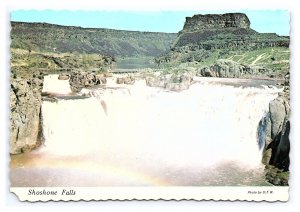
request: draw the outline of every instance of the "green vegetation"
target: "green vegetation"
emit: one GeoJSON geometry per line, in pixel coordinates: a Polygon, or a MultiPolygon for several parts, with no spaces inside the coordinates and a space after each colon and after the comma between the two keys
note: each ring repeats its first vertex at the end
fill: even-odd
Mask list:
{"type": "Polygon", "coordinates": [[[229,52],[226,57],[226,59],[229,59],[239,63],[255,65],[257,65],[265,67],[265,68],[274,70],[281,71],[281,70],[287,72],[288,69],[289,71],[289,63],[290,51],[288,48],[280,47],[275,47],[273,48],[266,48],[250,51],[239,51],[229,52]]]}
{"type": "Polygon", "coordinates": [[[176,68],[182,69],[193,68],[200,68],[213,65],[220,59],[228,59],[245,65],[258,66],[267,69],[269,74],[275,73],[286,74],[289,69],[289,61],[290,51],[288,47],[289,41],[289,37],[284,37],[269,33],[258,33],[251,29],[231,28],[205,30],[192,32],[181,32],[178,37],[173,33],[162,33],[129,31],[106,29],[96,29],[66,26],[61,26],[42,23],[30,23],[12,22],[11,39],[12,37],[11,50],[12,55],[11,62],[12,70],[24,70],[29,71],[33,69],[64,70],[62,69],[79,69],[97,71],[103,71],[116,68],[125,69],[162,68],[167,72],[176,72],[176,68]]]}
{"type": "Polygon", "coordinates": [[[160,65],[161,68],[179,67],[183,68],[190,67],[200,68],[212,65],[216,63],[220,59],[227,59],[241,64],[262,67],[266,69],[271,70],[275,73],[279,74],[283,74],[287,73],[290,67],[289,63],[290,53],[289,48],[283,47],[269,47],[253,50],[234,50],[224,49],[204,50],[202,49],[194,51],[174,52],[169,52],[168,54],[161,57],[159,59],[164,61],[166,60],[170,62],[162,62],[160,65]]]}
{"type": "Polygon", "coordinates": [[[12,27],[11,34],[12,42],[11,47],[14,48],[24,49],[30,51],[60,52],[64,53],[69,52],[77,52],[81,54],[100,54],[115,57],[133,57],[158,56],[169,50],[173,42],[176,37],[176,33],[167,33],[145,32],[119,30],[86,28],[68,26],[64,26],[42,23],[32,23],[12,22],[12,27]]]}
{"type": "Polygon", "coordinates": [[[248,29],[236,27],[220,27],[215,29],[211,28],[207,29],[203,28],[192,31],[183,29],[179,34],[170,51],[164,55],[156,58],[156,63],[161,67],[165,68],[174,66],[179,67],[191,67],[200,68],[213,65],[220,59],[224,59],[231,60],[240,64],[251,66],[256,66],[266,70],[269,76],[282,76],[289,71],[289,58],[290,54],[289,45],[289,36],[279,36],[274,33],[259,33],[251,29],[248,29]]]}
{"type": "Polygon", "coordinates": [[[52,72],[67,71],[73,69],[89,70],[91,71],[102,72],[111,69],[113,65],[113,58],[97,54],[90,54],[68,53],[57,53],[29,51],[28,50],[11,48],[11,72],[15,74],[16,73],[23,76],[32,74],[37,71],[48,72],[52,72]]]}

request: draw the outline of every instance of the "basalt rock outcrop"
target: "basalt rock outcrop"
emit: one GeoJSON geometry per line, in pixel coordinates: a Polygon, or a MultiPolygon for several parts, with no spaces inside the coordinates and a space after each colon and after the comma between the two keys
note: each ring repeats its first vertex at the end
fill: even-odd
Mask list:
{"type": "Polygon", "coordinates": [[[41,140],[40,136],[41,130],[40,116],[41,102],[41,94],[43,83],[42,77],[38,77],[29,79],[16,77],[11,79],[10,96],[10,107],[11,111],[10,116],[10,154],[16,154],[28,151],[35,148],[41,144],[41,140]]]}
{"type": "Polygon", "coordinates": [[[91,72],[75,71],[74,71],[70,73],[69,83],[73,92],[78,92],[83,88],[87,88],[92,87],[97,85],[106,84],[106,76],[105,78],[104,74],[99,74],[91,72]]]}
{"type": "Polygon", "coordinates": [[[198,69],[196,74],[197,76],[210,77],[222,77],[222,78],[226,77],[236,78],[244,76],[258,75],[266,73],[270,71],[263,67],[252,65],[248,65],[242,64],[229,60],[219,59],[221,60],[216,61],[216,63],[210,66],[206,66],[202,68],[198,69]]]}
{"type": "Polygon", "coordinates": [[[242,13],[229,13],[225,14],[212,14],[204,15],[198,14],[200,15],[195,15],[192,17],[186,17],[186,20],[183,29],[180,33],[184,32],[202,30],[221,28],[229,28],[234,27],[238,28],[249,29],[250,27],[250,21],[246,15],[242,13]]]}
{"type": "Polygon", "coordinates": [[[271,47],[289,47],[289,37],[285,36],[280,36],[274,33],[259,33],[250,28],[250,22],[247,16],[242,13],[229,13],[225,14],[194,15],[193,17],[187,17],[183,29],[178,34],[177,39],[169,52],[161,57],[156,58],[156,62],[158,65],[166,63],[170,63],[201,62],[214,57],[219,54],[219,59],[226,55],[230,51],[234,51],[238,50],[243,51],[248,51],[271,47]],[[218,54],[214,54],[214,52],[218,52],[218,54]]]}
{"type": "Polygon", "coordinates": [[[192,17],[187,17],[183,30],[179,32],[178,39],[174,46],[175,48],[185,46],[189,46],[190,51],[196,48],[196,47],[209,50],[212,49],[218,49],[228,47],[235,49],[241,48],[252,49],[269,46],[271,47],[280,46],[289,47],[289,38],[279,36],[274,33],[259,33],[250,28],[250,22],[247,16],[241,13],[228,13],[220,15],[216,14],[202,15],[195,15],[192,17]]]}
{"type": "Polygon", "coordinates": [[[260,129],[264,129],[264,133],[259,135],[259,138],[264,147],[263,152],[263,157],[262,161],[266,166],[266,176],[267,180],[273,184],[278,185],[288,185],[288,174],[290,162],[289,154],[290,150],[290,142],[289,138],[290,128],[290,123],[289,119],[290,113],[290,109],[289,88],[288,81],[286,81],[284,91],[280,93],[278,97],[269,103],[269,111],[267,115],[260,121],[259,126],[260,129]]]}
{"type": "Polygon", "coordinates": [[[269,107],[269,112],[265,119],[266,128],[265,143],[263,159],[264,164],[272,165],[278,168],[283,170],[288,171],[289,167],[289,151],[290,145],[289,141],[290,123],[289,121],[290,107],[289,101],[285,95],[280,93],[279,97],[270,102],[269,107]]]}
{"type": "Polygon", "coordinates": [[[147,77],[146,80],[146,85],[150,87],[160,87],[170,91],[180,91],[185,90],[189,88],[193,81],[192,77],[188,75],[183,74],[181,75],[174,75],[171,74],[167,75],[152,77],[147,77]]]}

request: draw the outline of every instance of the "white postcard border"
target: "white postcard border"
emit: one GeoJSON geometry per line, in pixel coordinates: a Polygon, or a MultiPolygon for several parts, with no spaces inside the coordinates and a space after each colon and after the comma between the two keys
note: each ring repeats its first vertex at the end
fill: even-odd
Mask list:
{"type": "Polygon", "coordinates": [[[197,187],[193,186],[179,187],[112,187],[106,186],[104,187],[11,187],[10,191],[16,194],[20,201],[24,201],[35,202],[40,201],[44,202],[49,200],[56,201],[66,201],[71,200],[76,201],[85,200],[83,201],[96,200],[213,200],[234,201],[238,200],[243,201],[263,201],[272,202],[279,201],[286,202],[289,198],[289,186],[253,186],[249,187],[245,186],[211,186],[197,187]]]}

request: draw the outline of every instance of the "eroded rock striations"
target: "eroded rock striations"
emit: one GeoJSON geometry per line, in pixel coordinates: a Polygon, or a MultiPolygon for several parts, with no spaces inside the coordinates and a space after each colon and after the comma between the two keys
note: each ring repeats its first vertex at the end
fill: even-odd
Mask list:
{"type": "Polygon", "coordinates": [[[229,13],[225,14],[221,14],[195,15],[192,17],[186,17],[186,20],[183,29],[180,33],[184,32],[202,30],[214,29],[227,28],[234,27],[248,29],[250,28],[250,21],[246,15],[242,13],[229,13]]]}
{"type": "Polygon", "coordinates": [[[29,79],[19,78],[11,79],[10,98],[10,106],[11,110],[10,117],[10,154],[16,154],[21,153],[36,148],[41,142],[39,135],[41,131],[40,119],[41,99],[41,94],[43,83],[42,77],[37,78],[33,78],[29,79]]]}
{"type": "Polygon", "coordinates": [[[188,46],[188,50],[193,50],[198,48],[207,50],[224,48],[237,49],[243,48],[248,49],[256,49],[262,47],[271,47],[280,46],[289,47],[289,39],[279,36],[274,33],[259,33],[250,28],[250,22],[247,16],[241,13],[228,13],[221,15],[195,15],[192,17],[187,17],[183,30],[179,32],[178,39],[174,47],[176,48],[184,46],[188,46]]]}

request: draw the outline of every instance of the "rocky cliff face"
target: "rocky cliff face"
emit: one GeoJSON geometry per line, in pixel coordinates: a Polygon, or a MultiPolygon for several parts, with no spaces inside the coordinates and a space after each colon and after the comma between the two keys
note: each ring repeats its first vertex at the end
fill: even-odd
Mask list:
{"type": "Polygon", "coordinates": [[[263,159],[263,163],[268,165],[272,165],[276,167],[285,171],[289,171],[289,150],[290,146],[289,139],[290,125],[289,118],[290,110],[290,106],[288,98],[284,93],[280,93],[279,97],[269,103],[269,113],[266,118],[265,125],[266,123],[266,132],[264,154],[263,159]]]}
{"type": "Polygon", "coordinates": [[[274,33],[259,33],[255,31],[250,28],[250,22],[248,18],[245,14],[239,13],[226,13],[228,14],[217,15],[213,14],[205,15],[195,15],[192,17],[187,17],[185,24],[182,31],[180,31],[177,42],[176,42],[174,48],[188,45],[192,47],[192,48],[196,48],[195,45],[200,47],[200,49],[218,49],[226,47],[234,48],[247,47],[245,46],[256,48],[270,46],[284,46],[288,47],[289,42],[286,38],[278,36],[274,33]]]}
{"type": "Polygon", "coordinates": [[[250,22],[247,16],[241,13],[227,13],[229,14],[215,15],[195,15],[192,17],[187,17],[183,28],[179,33],[176,41],[169,52],[160,57],[156,58],[156,62],[158,65],[166,63],[179,63],[195,62],[200,63],[207,60],[226,59],[226,55],[234,51],[252,51],[267,48],[281,47],[288,48],[289,46],[289,37],[279,36],[274,33],[259,33],[250,28],[250,22]]]}
{"type": "Polygon", "coordinates": [[[10,100],[10,106],[11,110],[10,119],[10,154],[16,154],[21,153],[36,148],[40,144],[40,140],[39,135],[41,129],[40,122],[41,94],[43,83],[42,76],[38,78],[27,79],[21,78],[11,79],[10,100]]]}
{"type": "Polygon", "coordinates": [[[286,75],[286,79],[284,91],[278,94],[280,95],[277,98],[270,102],[269,107],[269,113],[260,121],[259,126],[260,129],[264,129],[264,133],[259,135],[259,137],[264,145],[262,162],[266,165],[266,179],[271,183],[275,185],[288,185],[288,174],[290,162],[289,154],[290,150],[290,142],[289,138],[290,128],[290,123],[289,119],[290,113],[289,83],[288,75],[286,75]]]}
{"type": "Polygon", "coordinates": [[[192,32],[200,30],[217,29],[229,28],[233,27],[238,28],[249,29],[250,27],[250,21],[246,15],[242,13],[229,13],[225,14],[217,14],[199,15],[195,15],[192,17],[186,17],[186,20],[182,31],[180,32],[192,32]]]}

